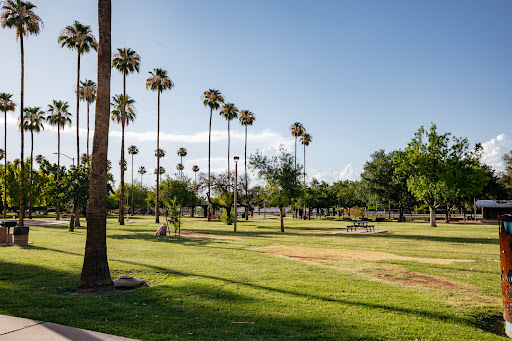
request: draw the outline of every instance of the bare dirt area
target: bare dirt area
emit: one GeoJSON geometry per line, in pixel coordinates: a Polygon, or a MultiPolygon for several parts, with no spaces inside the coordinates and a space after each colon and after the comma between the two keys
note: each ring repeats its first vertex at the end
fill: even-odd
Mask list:
{"type": "Polygon", "coordinates": [[[403,256],[385,252],[366,250],[350,250],[310,248],[291,247],[282,245],[274,245],[257,249],[262,252],[307,263],[320,265],[334,261],[372,261],[370,262],[395,260],[404,261],[412,261],[424,263],[448,265],[459,262],[473,262],[473,260],[459,259],[451,259],[435,258],[419,257],[403,256]]]}

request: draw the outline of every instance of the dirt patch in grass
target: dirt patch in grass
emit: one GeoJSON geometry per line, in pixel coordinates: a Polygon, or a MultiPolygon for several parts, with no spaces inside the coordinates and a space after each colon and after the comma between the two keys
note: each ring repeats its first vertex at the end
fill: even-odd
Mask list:
{"type": "Polygon", "coordinates": [[[366,250],[348,250],[292,247],[279,245],[270,246],[257,249],[266,253],[307,263],[319,265],[332,261],[372,261],[370,262],[395,260],[402,261],[413,261],[422,263],[439,264],[446,265],[461,262],[472,262],[475,260],[434,258],[420,257],[403,256],[385,252],[366,250]]]}
{"type": "Polygon", "coordinates": [[[396,266],[384,266],[380,269],[371,271],[371,274],[375,277],[382,280],[408,286],[415,286],[432,287],[440,289],[452,290],[450,291],[461,289],[460,285],[450,281],[436,277],[416,272],[406,270],[396,266]]]}

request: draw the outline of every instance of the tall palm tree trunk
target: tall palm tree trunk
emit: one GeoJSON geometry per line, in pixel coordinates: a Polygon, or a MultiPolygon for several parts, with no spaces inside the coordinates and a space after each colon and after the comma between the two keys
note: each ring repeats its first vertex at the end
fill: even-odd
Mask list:
{"type": "Polygon", "coordinates": [[[304,184],[305,186],[306,182],[306,146],[304,143],[304,169],[303,173],[304,179],[303,178],[304,184]]]}
{"type": "Polygon", "coordinates": [[[111,0],[98,0],[99,33],[98,66],[98,91],[96,108],[95,129],[93,140],[93,147],[89,193],[89,211],[87,215],[87,236],[83,267],[78,288],[78,292],[97,292],[111,290],[113,286],[108,265],[106,240],[106,206],[107,184],[107,160],[110,107],[111,48],[111,0]]]}
{"type": "Polygon", "coordinates": [[[76,134],[77,154],[77,165],[78,165],[80,161],[79,142],[79,111],[80,97],[79,93],[80,85],[80,63],[81,59],[80,56],[80,52],[78,52],[77,73],[77,85],[76,90],[77,88],[77,104],[76,125],[76,134]]]}
{"type": "MultiPolygon", "coordinates": [[[[19,214],[18,226],[24,226],[25,202],[25,176],[24,169],[25,171],[24,158],[24,129],[21,129],[21,166],[20,189],[19,214]]],[[[24,55],[23,34],[20,34],[21,63],[21,87],[20,110],[20,122],[23,122],[24,118],[23,112],[24,104],[24,55]]],[[[20,27],[18,32],[23,32],[20,27]]]]}
{"type": "Polygon", "coordinates": [[[248,186],[247,167],[247,125],[245,125],[245,141],[244,158],[245,178],[245,192],[246,196],[245,197],[246,201],[245,212],[245,220],[248,220],[248,211],[249,206],[248,193],[248,186]]]}
{"type": "Polygon", "coordinates": [[[90,104],[88,100],[87,103],[87,158],[88,164],[90,160],[89,159],[89,135],[90,119],[89,110],[90,104]]]}
{"type": "Polygon", "coordinates": [[[211,181],[211,135],[212,115],[212,107],[210,111],[209,130],[209,138],[208,159],[208,194],[207,192],[208,200],[208,208],[207,217],[208,221],[211,221],[211,206],[210,201],[211,181]]]}
{"type": "Polygon", "coordinates": [[[230,184],[230,120],[228,120],[228,155],[227,153],[228,161],[228,188],[230,184]]]}
{"type": "MultiPolygon", "coordinates": [[[[57,124],[58,130],[58,151],[57,178],[57,183],[61,182],[60,181],[60,123],[57,124]]],[[[56,207],[56,220],[60,220],[60,204],[61,203],[57,202],[56,207]]]]}
{"type": "Polygon", "coordinates": [[[6,219],[7,207],[7,155],[7,150],[6,146],[7,134],[7,111],[4,111],[4,118],[5,116],[4,123],[4,150],[5,154],[4,161],[4,187],[3,214],[3,218],[6,219]]]}
{"type": "Polygon", "coordinates": [[[295,151],[294,162],[294,166],[296,169],[296,165],[297,151],[297,136],[295,136],[295,151]]]}
{"type": "Polygon", "coordinates": [[[119,218],[118,220],[120,225],[124,225],[124,167],[124,133],[126,112],[126,73],[123,73],[123,106],[122,111],[123,109],[122,115],[123,115],[121,123],[122,127],[122,132],[121,155],[121,172],[119,205],[119,218]]]}
{"type": "Polygon", "coordinates": [[[132,155],[132,159],[131,176],[131,214],[134,215],[134,205],[133,207],[134,199],[134,189],[133,180],[134,176],[133,167],[133,153],[132,155]]]}
{"type": "MultiPolygon", "coordinates": [[[[80,163],[79,140],[79,110],[80,98],[79,91],[80,82],[79,84],[80,76],[80,63],[81,59],[80,56],[80,52],[78,52],[77,73],[77,106],[76,123],[76,127],[77,133],[76,131],[77,151],[77,170],[78,172],[78,167],[80,163]]],[[[75,200],[74,210],[74,214],[71,218],[72,222],[74,218],[74,226],[79,227],[80,225],[79,217],[80,215],[80,208],[75,200]]],[[[69,228],[73,229],[72,227],[73,223],[71,223],[69,228]]]]}
{"type": "Polygon", "coordinates": [[[159,189],[160,167],[160,158],[159,139],[160,117],[160,91],[158,91],[157,110],[157,172],[156,187],[155,208],[155,222],[159,224],[159,189]]]}
{"type": "Polygon", "coordinates": [[[34,147],[33,138],[33,131],[31,131],[31,147],[30,166],[30,179],[29,198],[29,213],[28,218],[31,219],[32,219],[32,201],[33,187],[32,189],[33,183],[33,145],[34,147]]]}
{"type": "Polygon", "coordinates": [[[119,208],[119,223],[120,225],[124,225],[124,167],[124,136],[125,126],[124,121],[123,119],[121,126],[122,124],[122,132],[121,153],[121,162],[120,169],[121,167],[120,183],[120,187],[119,208]]]}

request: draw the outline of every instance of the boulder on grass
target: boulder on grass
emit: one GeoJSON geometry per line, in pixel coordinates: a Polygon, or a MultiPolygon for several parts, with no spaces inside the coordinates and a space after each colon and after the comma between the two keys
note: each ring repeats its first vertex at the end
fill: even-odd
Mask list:
{"type": "Polygon", "coordinates": [[[155,234],[155,236],[166,236],[167,226],[164,224],[162,224],[157,230],[155,234]]]}
{"type": "Polygon", "coordinates": [[[120,276],[122,277],[113,280],[114,286],[116,288],[130,289],[139,287],[145,285],[146,283],[143,279],[137,278],[135,278],[131,276],[120,276]]]}

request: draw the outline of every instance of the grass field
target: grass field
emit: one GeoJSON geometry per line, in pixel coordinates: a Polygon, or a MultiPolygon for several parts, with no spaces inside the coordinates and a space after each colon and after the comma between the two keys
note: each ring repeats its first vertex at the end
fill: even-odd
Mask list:
{"type": "Polygon", "coordinates": [[[219,222],[208,223],[203,219],[185,219],[181,238],[152,236],[157,227],[152,218],[130,218],[126,225],[119,227],[114,219],[109,220],[107,242],[112,278],[127,275],[143,278],[151,284],[147,287],[100,296],[80,297],[71,295],[76,289],[81,270],[86,232],[82,228],[71,234],[66,227],[31,227],[29,247],[0,247],[0,314],[14,315],[145,340],[499,340],[503,330],[499,265],[499,246],[497,225],[440,224],[436,229],[420,223],[381,223],[379,227],[392,233],[375,235],[336,234],[347,222],[319,220],[303,221],[286,218],[286,233],[279,233],[279,219],[253,219],[239,222],[239,233],[219,222]]]}

